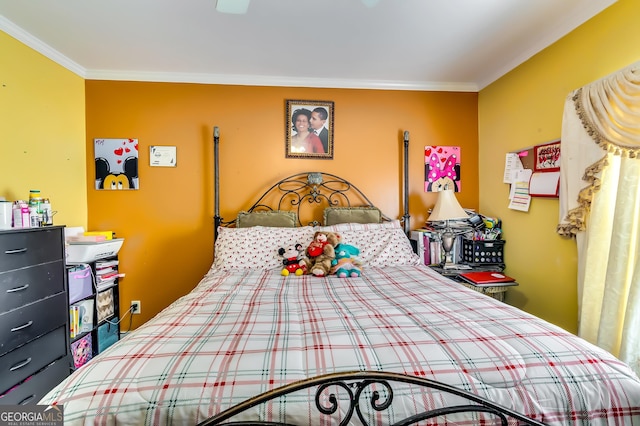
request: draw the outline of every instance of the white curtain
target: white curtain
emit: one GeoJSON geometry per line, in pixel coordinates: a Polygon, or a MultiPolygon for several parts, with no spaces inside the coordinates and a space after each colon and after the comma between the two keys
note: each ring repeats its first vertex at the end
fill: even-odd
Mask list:
{"type": "Polygon", "coordinates": [[[579,335],[619,357],[640,375],[640,267],[637,262],[640,252],[640,62],[574,91],[568,96],[565,104],[561,142],[561,177],[559,234],[575,237],[578,247],[578,271],[579,335]]]}

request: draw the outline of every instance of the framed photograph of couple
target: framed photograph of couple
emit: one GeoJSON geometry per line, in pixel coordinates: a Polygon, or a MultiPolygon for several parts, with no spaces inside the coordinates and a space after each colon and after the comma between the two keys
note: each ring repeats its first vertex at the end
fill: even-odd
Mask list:
{"type": "Polygon", "coordinates": [[[285,127],[285,148],[286,158],[320,159],[333,159],[334,145],[333,137],[334,119],[334,103],[330,101],[298,100],[286,100],[285,127]]]}

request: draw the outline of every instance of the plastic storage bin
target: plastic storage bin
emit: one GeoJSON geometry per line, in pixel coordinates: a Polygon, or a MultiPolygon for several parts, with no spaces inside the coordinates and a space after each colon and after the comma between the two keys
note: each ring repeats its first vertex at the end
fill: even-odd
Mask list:
{"type": "Polygon", "coordinates": [[[89,296],[93,294],[93,284],[91,267],[86,264],[81,264],[69,270],[68,275],[69,297],[69,303],[71,304],[89,296]]]}
{"type": "Polygon", "coordinates": [[[468,288],[489,296],[502,302],[504,302],[506,292],[508,287],[504,286],[480,287],[475,286],[462,282],[461,284],[468,288]]]}
{"type": "Polygon", "coordinates": [[[470,264],[504,264],[504,240],[476,240],[462,239],[463,243],[462,262],[470,264]]]}

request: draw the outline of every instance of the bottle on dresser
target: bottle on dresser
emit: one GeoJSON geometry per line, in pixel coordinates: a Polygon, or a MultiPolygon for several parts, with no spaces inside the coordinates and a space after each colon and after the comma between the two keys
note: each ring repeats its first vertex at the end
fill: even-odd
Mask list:
{"type": "Polygon", "coordinates": [[[16,200],[13,205],[13,228],[30,228],[31,226],[29,207],[26,201],[22,200],[16,200]]]}
{"type": "Polygon", "coordinates": [[[6,200],[2,197],[0,197],[0,230],[7,229],[11,229],[13,220],[13,206],[11,202],[6,200]]]}
{"type": "Polygon", "coordinates": [[[28,201],[24,200],[17,200],[12,204],[0,197],[4,212],[6,202],[11,206],[11,217],[7,226],[7,220],[3,219],[4,215],[3,212],[0,212],[0,229],[19,228],[36,228],[44,226],[49,226],[53,225],[53,216],[55,212],[52,211],[50,199],[41,197],[40,190],[30,190],[28,201]]]}

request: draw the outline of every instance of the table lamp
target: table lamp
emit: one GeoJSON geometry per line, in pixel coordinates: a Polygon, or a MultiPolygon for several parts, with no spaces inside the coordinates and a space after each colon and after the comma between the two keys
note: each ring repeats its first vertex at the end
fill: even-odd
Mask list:
{"type": "Polygon", "coordinates": [[[456,235],[449,223],[450,220],[459,219],[468,219],[468,215],[458,202],[454,191],[450,189],[446,189],[439,192],[437,200],[427,221],[429,222],[438,221],[445,221],[445,229],[440,232],[442,243],[442,247],[445,254],[444,268],[451,267],[453,264],[451,252],[456,235]]]}

